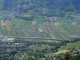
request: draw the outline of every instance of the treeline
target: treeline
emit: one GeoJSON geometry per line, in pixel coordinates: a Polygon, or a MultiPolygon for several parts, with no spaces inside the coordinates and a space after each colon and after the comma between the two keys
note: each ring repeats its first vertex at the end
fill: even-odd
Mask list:
{"type": "Polygon", "coordinates": [[[15,17],[20,19],[29,21],[33,21],[33,18],[35,17],[25,17],[19,16],[15,16],[15,17]]]}

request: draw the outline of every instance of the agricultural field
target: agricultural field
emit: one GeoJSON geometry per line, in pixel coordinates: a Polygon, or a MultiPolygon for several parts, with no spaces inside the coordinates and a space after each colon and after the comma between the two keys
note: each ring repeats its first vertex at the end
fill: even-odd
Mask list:
{"type": "Polygon", "coordinates": [[[76,38],[80,37],[80,23],[79,25],[80,19],[79,18],[75,18],[73,19],[65,17],[56,17],[50,18],[39,16],[33,19],[35,20],[32,21],[27,20],[23,20],[16,18],[9,20],[4,21],[6,20],[0,20],[0,29],[3,35],[6,36],[11,36],[26,37],[35,37],[48,38],[52,38],[63,39],[76,38]]]}

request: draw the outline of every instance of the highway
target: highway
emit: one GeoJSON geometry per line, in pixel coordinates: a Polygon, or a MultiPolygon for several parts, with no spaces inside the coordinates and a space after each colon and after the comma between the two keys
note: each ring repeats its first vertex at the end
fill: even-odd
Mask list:
{"type": "Polygon", "coordinates": [[[14,36],[2,36],[0,37],[11,38],[17,38],[21,39],[19,38],[26,39],[33,39],[44,40],[48,40],[61,41],[71,41],[71,39],[80,39],[80,38],[71,38],[65,39],[53,38],[49,38],[37,37],[26,37],[14,36]]]}
{"type": "Polygon", "coordinates": [[[62,39],[52,38],[48,38],[36,37],[26,37],[14,36],[5,36],[3,37],[12,38],[18,38],[29,39],[34,39],[45,40],[51,40],[62,41],[67,39],[62,39]]]}

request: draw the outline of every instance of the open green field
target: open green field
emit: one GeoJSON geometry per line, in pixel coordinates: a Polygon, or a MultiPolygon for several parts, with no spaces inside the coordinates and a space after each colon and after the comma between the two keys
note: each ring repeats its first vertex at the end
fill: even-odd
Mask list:
{"type": "MultiPolygon", "coordinates": [[[[22,60],[27,60],[32,56],[30,56],[26,54],[23,58],[22,60]]],[[[37,60],[43,60],[41,58],[37,58],[37,60]]],[[[33,55],[32,58],[34,58],[33,55]]]]}
{"type": "Polygon", "coordinates": [[[79,48],[80,46],[80,42],[77,42],[73,43],[67,43],[67,45],[66,46],[62,46],[58,49],[61,50],[67,50],[71,48],[79,48]]]}
{"type": "Polygon", "coordinates": [[[33,48],[34,52],[36,50],[42,50],[46,48],[49,48],[51,46],[47,45],[42,45],[38,47],[35,47],[33,48]]]}
{"type": "Polygon", "coordinates": [[[38,37],[49,38],[53,38],[64,39],[73,38],[80,37],[80,23],[79,25],[80,19],[76,18],[72,20],[72,19],[69,20],[64,17],[65,18],[60,17],[56,17],[56,18],[52,20],[48,20],[48,18],[44,17],[44,18],[40,16],[36,16],[38,17],[34,18],[34,20],[32,21],[23,20],[15,18],[9,21],[8,19],[8,21],[0,20],[0,28],[4,36],[13,36],[28,37],[38,37]],[[45,18],[46,20],[43,22],[42,22],[45,18]]]}

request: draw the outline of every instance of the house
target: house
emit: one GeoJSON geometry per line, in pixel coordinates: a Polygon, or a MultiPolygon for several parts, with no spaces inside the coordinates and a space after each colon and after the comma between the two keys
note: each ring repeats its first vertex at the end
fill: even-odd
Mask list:
{"type": "Polygon", "coordinates": [[[41,32],[39,33],[45,32],[43,29],[39,28],[39,29],[35,31],[37,32],[41,32]]]}

